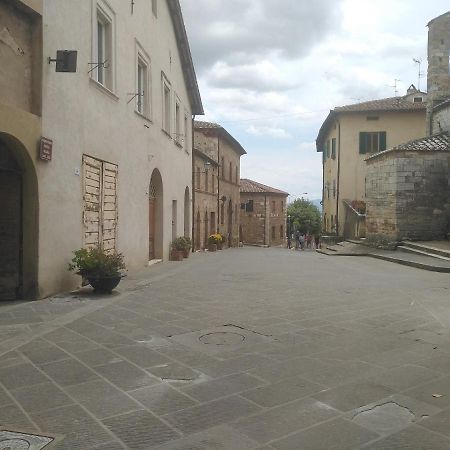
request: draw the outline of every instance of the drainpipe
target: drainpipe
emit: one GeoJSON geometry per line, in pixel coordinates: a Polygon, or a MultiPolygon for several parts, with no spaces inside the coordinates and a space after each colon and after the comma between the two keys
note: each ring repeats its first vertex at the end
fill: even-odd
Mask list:
{"type": "Polygon", "coordinates": [[[195,182],[194,178],[195,174],[194,159],[194,129],[195,115],[192,115],[192,134],[191,138],[192,142],[191,159],[192,173],[191,177],[192,181],[192,223],[191,227],[192,233],[192,247],[191,252],[195,252],[195,215],[195,182]]]}
{"type": "Polygon", "coordinates": [[[339,236],[339,214],[340,192],[340,163],[341,141],[341,128],[340,121],[338,121],[338,156],[337,154],[338,160],[337,180],[336,207],[336,227],[337,235],[339,236]]]}

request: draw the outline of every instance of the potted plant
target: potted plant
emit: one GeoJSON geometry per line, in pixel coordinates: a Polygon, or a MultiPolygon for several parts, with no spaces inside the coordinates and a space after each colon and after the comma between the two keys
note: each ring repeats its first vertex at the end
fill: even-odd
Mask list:
{"type": "Polygon", "coordinates": [[[87,279],[95,292],[104,293],[111,293],[113,289],[117,286],[124,275],[121,271],[125,269],[125,266],[123,254],[115,252],[105,252],[100,246],[87,249],[84,248],[74,251],[74,256],[67,270],[74,271],[87,279]]]}
{"type": "Polygon", "coordinates": [[[187,236],[183,237],[184,242],[183,257],[188,259],[190,251],[192,247],[192,243],[190,237],[185,237],[187,236]]]}
{"type": "Polygon", "coordinates": [[[221,233],[217,233],[220,237],[221,238],[216,241],[217,248],[218,250],[222,250],[223,248],[224,237],[221,233]]]}
{"type": "Polygon", "coordinates": [[[222,240],[222,236],[218,233],[214,234],[213,234],[208,237],[208,251],[216,251],[218,247],[219,243],[221,246],[222,240]]]}
{"type": "Polygon", "coordinates": [[[175,239],[174,239],[171,244],[171,258],[169,258],[173,261],[182,261],[184,257],[184,253],[186,246],[186,242],[184,237],[179,237],[175,239]]]}

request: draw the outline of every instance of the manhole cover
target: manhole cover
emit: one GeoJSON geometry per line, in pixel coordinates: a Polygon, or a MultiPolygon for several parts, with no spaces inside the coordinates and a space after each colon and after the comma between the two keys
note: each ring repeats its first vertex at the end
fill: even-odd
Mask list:
{"type": "Polygon", "coordinates": [[[204,344],[217,345],[236,345],[241,343],[245,340],[245,336],[241,334],[232,332],[214,332],[206,334],[199,337],[200,342],[204,344]]]}
{"type": "Polygon", "coordinates": [[[0,431],[0,450],[41,450],[45,448],[49,444],[53,441],[53,438],[47,437],[7,431],[0,431]]]}

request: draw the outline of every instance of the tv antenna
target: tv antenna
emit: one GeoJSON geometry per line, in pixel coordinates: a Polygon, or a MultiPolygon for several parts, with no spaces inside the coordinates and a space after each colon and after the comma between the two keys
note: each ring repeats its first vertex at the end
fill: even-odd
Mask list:
{"type": "Polygon", "coordinates": [[[394,84],[392,85],[390,85],[388,86],[394,89],[395,98],[396,97],[398,96],[398,88],[397,90],[398,86],[397,85],[399,81],[402,81],[399,79],[394,79],[394,84]]]}
{"type": "Polygon", "coordinates": [[[421,72],[421,68],[422,60],[421,58],[413,58],[413,62],[417,64],[418,66],[418,89],[420,92],[420,79],[424,77],[424,73],[421,72]]]}

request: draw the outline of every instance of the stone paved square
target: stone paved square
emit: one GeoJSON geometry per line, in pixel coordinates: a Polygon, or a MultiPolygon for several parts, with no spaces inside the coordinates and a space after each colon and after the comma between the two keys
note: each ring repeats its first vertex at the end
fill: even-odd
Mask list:
{"type": "Polygon", "coordinates": [[[364,258],[328,258],[313,252],[290,252],[284,249],[241,248],[208,254],[195,254],[182,263],[162,263],[123,279],[123,292],[110,297],[79,299],[66,295],[63,309],[49,299],[35,303],[37,313],[21,312],[29,303],[0,305],[0,314],[22,322],[12,335],[0,325],[0,336],[10,336],[0,348],[0,426],[10,430],[59,437],[50,450],[252,450],[363,450],[449,450],[450,440],[446,427],[450,405],[450,307],[447,299],[450,288],[449,276],[364,258]],[[221,332],[236,332],[231,341],[221,332]],[[358,415],[372,409],[376,414],[358,415]],[[197,341],[206,334],[206,343],[197,341]]]}

